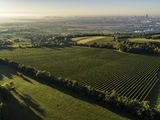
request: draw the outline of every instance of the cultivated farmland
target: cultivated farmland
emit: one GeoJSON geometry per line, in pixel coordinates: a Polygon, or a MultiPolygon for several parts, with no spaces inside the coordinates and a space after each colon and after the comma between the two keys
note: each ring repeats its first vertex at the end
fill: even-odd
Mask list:
{"type": "Polygon", "coordinates": [[[101,90],[105,90],[110,92],[114,89],[120,95],[127,96],[128,98],[137,99],[141,101],[146,99],[149,94],[154,87],[158,82],[158,75],[160,59],[159,57],[133,54],[123,53],[114,50],[98,48],[76,47],[69,47],[67,48],[38,48],[20,49],[16,49],[11,51],[7,50],[3,50],[0,52],[0,56],[4,58],[8,58],[27,65],[33,66],[41,70],[45,70],[51,72],[53,75],[71,79],[73,80],[77,80],[80,84],[85,85],[89,85],[101,90]]]}
{"type": "Polygon", "coordinates": [[[131,42],[141,43],[154,42],[160,42],[160,40],[158,38],[157,40],[153,39],[139,38],[128,38],[127,40],[131,42]]]}
{"type": "MultiPolygon", "coordinates": [[[[91,119],[91,120],[95,119],[106,120],[106,118],[110,119],[123,120],[127,120],[128,118],[118,115],[109,110],[104,108],[97,105],[86,102],[84,98],[81,98],[77,99],[78,95],[76,95],[72,94],[72,96],[64,93],[65,92],[63,91],[72,93],[71,92],[65,89],[60,88],[56,87],[56,88],[45,85],[38,82],[37,81],[19,73],[17,70],[7,65],[4,65],[0,63],[0,89],[1,85],[5,84],[8,82],[13,82],[16,89],[12,91],[11,90],[9,94],[12,96],[8,96],[8,94],[3,95],[7,97],[4,101],[0,95],[0,103],[5,105],[5,106],[4,110],[2,110],[0,105],[0,118],[2,120],[76,120],[86,120],[91,119]]],[[[0,94],[1,92],[1,88],[0,90],[0,94]]]]}
{"type": "Polygon", "coordinates": [[[92,37],[81,37],[73,38],[72,40],[77,42],[79,44],[85,44],[89,45],[95,43],[97,43],[99,45],[104,45],[110,43],[112,43],[113,45],[114,40],[113,42],[114,38],[115,37],[105,36],[95,36],[97,37],[94,36],[92,37]]]}

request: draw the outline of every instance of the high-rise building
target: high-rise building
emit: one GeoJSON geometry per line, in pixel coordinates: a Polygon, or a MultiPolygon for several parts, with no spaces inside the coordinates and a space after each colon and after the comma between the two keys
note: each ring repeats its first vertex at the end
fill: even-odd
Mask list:
{"type": "Polygon", "coordinates": [[[146,16],[147,20],[149,17],[149,15],[147,13],[146,16]]]}

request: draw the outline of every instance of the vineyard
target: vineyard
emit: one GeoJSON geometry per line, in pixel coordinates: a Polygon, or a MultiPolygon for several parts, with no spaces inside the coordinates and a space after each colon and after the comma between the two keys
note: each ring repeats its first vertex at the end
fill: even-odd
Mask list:
{"type": "MultiPolygon", "coordinates": [[[[159,66],[157,65],[153,65],[149,64],[148,66],[144,67],[145,66],[140,66],[137,72],[133,73],[110,73],[108,78],[107,79],[107,80],[97,82],[93,82],[92,85],[94,87],[98,89],[104,90],[110,92],[113,90],[114,90],[121,96],[125,96],[131,99],[136,99],[140,101],[146,100],[146,99],[151,91],[158,82],[159,80],[158,76],[159,72],[159,66]],[[132,77],[128,77],[129,74],[132,77]]],[[[82,85],[89,85],[92,83],[89,81],[84,81],[83,80],[82,85]]]]}
{"type": "Polygon", "coordinates": [[[55,49],[49,48],[36,48],[20,49],[16,49],[11,51],[7,50],[3,50],[0,52],[0,56],[4,58],[8,58],[21,63],[35,67],[38,69],[43,70],[49,71],[49,72],[57,77],[61,77],[66,78],[77,81],[83,85],[89,85],[93,87],[98,89],[103,90],[110,92],[114,90],[121,96],[125,96],[132,99],[136,99],[140,101],[146,100],[148,96],[151,92],[155,85],[159,83],[158,75],[159,71],[160,58],[155,56],[149,56],[133,54],[123,53],[118,52],[114,50],[105,49],[99,48],[75,47],[70,47],[68,48],[59,48],[55,49]]]}

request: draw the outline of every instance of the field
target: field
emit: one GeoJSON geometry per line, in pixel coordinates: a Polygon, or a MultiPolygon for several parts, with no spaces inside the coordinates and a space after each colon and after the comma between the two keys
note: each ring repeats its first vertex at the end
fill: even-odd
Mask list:
{"type": "Polygon", "coordinates": [[[124,53],[113,50],[107,49],[98,48],[76,47],[69,47],[65,48],[30,48],[26,49],[4,50],[0,50],[0,57],[8,58],[27,65],[33,66],[41,70],[45,70],[50,72],[54,75],[58,77],[59,76],[70,79],[79,81],[82,85],[90,85],[98,89],[105,90],[109,91],[116,90],[119,95],[127,96],[129,98],[135,98],[139,100],[146,100],[148,96],[154,87],[158,82],[158,73],[159,69],[160,57],[132,54],[124,53]]]}
{"type": "Polygon", "coordinates": [[[128,38],[127,40],[131,42],[141,43],[154,42],[160,42],[160,40],[151,39],[141,38],[128,38]]]}
{"type": "Polygon", "coordinates": [[[81,37],[73,38],[72,40],[77,42],[79,44],[84,44],[91,45],[89,44],[97,43],[98,45],[102,45],[103,44],[104,45],[110,43],[112,43],[113,45],[114,40],[113,42],[114,38],[115,37],[103,36],[96,36],[98,37],[92,36],[94,37],[81,37]]]}
{"type": "Polygon", "coordinates": [[[3,84],[10,81],[14,82],[16,90],[11,91],[12,96],[9,100],[5,101],[6,107],[5,111],[7,115],[8,116],[0,116],[0,118],[2,117],[6,119],[13,120],[76,120],[103,120],[110,119],[123,120],[128,119],[130,118],[124,117],[123,117],[105,108],[99,106],[93,103],[86,102],[86,100],[76,95],[71,93],[70,91],[55,87],[55,86],[51,87],[47,85],[43,84],[40,83],[24,75],[23,76],[19,76],[19,74],[16,69],[14,69],[8,66],[0,64],[0,84],[3,84]]]}

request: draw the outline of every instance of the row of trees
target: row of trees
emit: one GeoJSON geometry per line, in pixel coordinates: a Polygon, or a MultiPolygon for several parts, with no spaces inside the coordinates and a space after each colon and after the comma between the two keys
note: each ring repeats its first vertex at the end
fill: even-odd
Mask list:
{"type": "Polygon", "coordinates": [[[159,54],[160,52],[160,42],[152,42],[140,43],[134,42],[124,41],[120,41],[122,42],[118,42],[117,49],[121,50],[120,51],[133,53],[144,54],[159,54]]]}
{"type": "MultiPolygon", "coordinates": [[[[60,35],[42,34],[31,34],[27,36],[24,36],[25,39],[30,39],[31,41],[31,45],[25,47],[59,47],[70,46],[74,45],[99,48],[120,49],[119,50],[126,52],[146,54],[155,54],[160,53],[160,42],[148,42],[144,43],[130,42],[126,39],[131,38],[154,38],[156,39],[160,37],[160,35],[155,33],[146,34],[142,33],[136,34],[131,33],[119,34],[108,34],[98,33],[96,34],[76,34],[60,35]],[[88,45],[84,44],[78,44],[74,41],[72,41],[72,38],[77,37],[85,37],[88,36],[110,36],[114,37],[113,42],[111,42],[107,44],[97,44],[96,42],[92,44],[88,45]]],[[[13,44],[14,43],[12,42],[4,40],[0,40],[0,48],[10,48],[9,46],[13,44]]],[[[17,43],[21,41],[19,40],[17,40],[13,42],[16,42],[17,43]]],[[[18,46],[21,48],[21,45],[18,46]]]]}
{"type": "Polygon", "coordinates": [[[74,44],[74,42],[70,39],[68,38],[70,37],[59,35],[55,35],[41,34],[40,35],[38,34],[34,35],[36,34],[26,37],[26,38],[31,40],[31,43],[33,47],[39,46],[42,47],[50,47],[54,46],[58,47],[61,46],[59,47],[64,46],[69,46],[74,44]]]}
{"type": "Polygon", "coordinates": [[[118,38],[114,38],[116,39],[116,43],[114,40],[113,43],[97,44],[95,41],[94,43],[89,45],[85,44],[76,44],[76,43],[73,45],[80,46],[91,47],[98,48],[102,48],[115,49],[125,52],[133,53],[142,54],[160,54],[160,42],[148,42],[144,43],[130,42],[126,40],[121,40],[121,39],[119,40],[118,38]]]}
{"type": "Polygon", "coordinates": [[[4,40],[0,39],[0,48],[7,47],[9,45],[13,45],[13,42],[8,40],[4,40]]]}
{"type": "Polygon", "coordinates": [[[111,94],[106,91],[101,91],[91,87],[92,86],[84,86],[80,85],[77,81],[66,79],[59,77],[55,77],[48,72],[44,71],[40,71],[32,67],[26,66],[22,64],[17,63],[13,61],[11,61],[7,59],[0,59],[0,63],[7,64],[8,64],[16,68],[22,73],[33,78],[38,80],[41,82],[48,84],[54,84],[59,86],[64,87],[73,91],[75,91],[74,92],[92,99],[93,100],[97,102],[101,105],[107,107],[109,106],[114,108],[128,112],[137,117],[144,120],[152,120],[159,119],[160,117],[160,113],[154,109],[150,107],[148,102],[146,101],[138,102],[140,101],[128,99],[127,97],[121,96],[117,96],[119,95],[115,92],[117,91],[112,91],[111,94]]]}
{"type": "Polygon", "coordinates": [[[57,34],[57,36],[45,34],[32,34],[34,35],[30,34],[32,35],[24,38],[28,40],[29,41],[25,41],[28,42],[26,46],[21,42],[25,42],[23,40],[19,39],[13,39],[12,41],[10,40],[0,40],[0,48],[3,49],[10,48],[8,49],[12,48],[16,48],[11,46],[14,44],[18,44],[20,45],[16,47],[22,48],[33,47],[52,47],[56,46],[57,47],[66,46],[70,46],[74,44],[74,42],[70,39],[69,38],[71,37],[63,36],[58,36],[57,34]],[[23,44],[20,44],[21,43],[23,44]]]}
{"type": "Polygon", "coordinates": [[[137,43],[139,42],[130,42],[126,39],[131,38],[139,38],[154,39],[158,39],[160,38],[160,34],[158,33],[120,33],[118,34],[84,34],[70,35],[66,36],[69,38],[67,39],[71,39],[75,37],[79,37],[94,36],[110,36],[114,37],[113,42],[111,42],[107,44],[98,44],[95,42],[89,45],[85,44],[80,44],[74,43],[74,45],[79,46],[93,47],[98,48],[103,48],[116,49],[120,50],[124,52],[136,53],[141,54],[159,54],[160,52],[160,43],[159,41],[155,42],[137,43]]]}
{"type": "Polygon", "coordinates": [[[118,37],[118,39],[132,38],[140,38],[153,39],[160,39],[160,33],[122,33],[118,34],[113,34],[118,37]]]}

